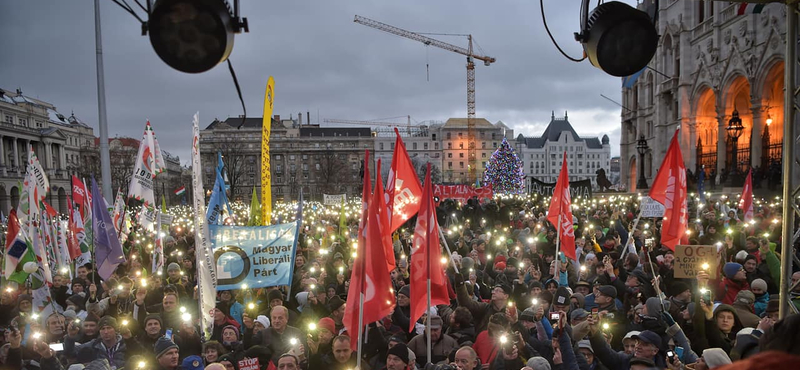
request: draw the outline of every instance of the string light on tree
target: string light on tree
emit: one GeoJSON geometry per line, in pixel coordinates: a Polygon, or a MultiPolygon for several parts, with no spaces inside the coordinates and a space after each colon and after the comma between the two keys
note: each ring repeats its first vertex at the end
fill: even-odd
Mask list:
{"type": "Polygon", "coordinates": [[[490,159],[487,163],[483,181],[485,185],[492,185],[493,191],[497,194],[519,194],[524,192],[524,181],[523,162],[517,155],[505,138],[504,138],[500,146],[492,155],[490,159]]]}

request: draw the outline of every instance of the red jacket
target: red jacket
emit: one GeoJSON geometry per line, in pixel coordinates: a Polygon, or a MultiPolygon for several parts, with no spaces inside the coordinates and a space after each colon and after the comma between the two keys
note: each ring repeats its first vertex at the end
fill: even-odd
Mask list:
{"type": "Polygon", "coordinates": [[[716,300],[722,302],[720,303],[731,305],[735,300],[737,295],[740,290],[750,290],[750,287],[747,281],[737,282],[725,277],[719,284],[716,293],[716,300]]]}
{"type": "Polygon", "coordinates": [[[491,364],[500,350],[500,347],[497,339],[493,338],[488,335],[488,330],[485,330],[479,333],[472,347],[476,352],[481,364],[491,364]]]}

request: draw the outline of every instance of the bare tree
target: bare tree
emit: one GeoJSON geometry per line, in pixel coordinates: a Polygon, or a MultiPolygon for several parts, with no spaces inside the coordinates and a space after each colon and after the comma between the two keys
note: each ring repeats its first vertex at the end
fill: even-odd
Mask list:
{"type": "Polygon", "coordinates": [[[230,191],[229,199],[236,199],[237,191],[246,175],[246,155],[242,153],[241,143],[237,143],[235,139],[229,137],[224,141],[218,141],[214,143],[213,148],[214,156],[218,152],[222,154],[224,165],[224,172],[223,176],[227,175],[227,178],[230,191]]]}
{"type": "MultiPolygon", "coordinates": [[[[421,183],[424,182],[427,170],[427,164],[430,162],[422,160],[418,157],[412,157],[411,161],[417,173],[417,175],[421,183]]],[[[441,183],[441,170],[435,164],[431,163],[431,179],[433,183],[441,183]]]]}
{"type": "MultiPolygon", "coordinates": [[[[125,192],[128,190],[136,162],[136,156],[139,149],[125,146],[117,146],[109,150],[111,170],[112,186],[112,190],[121,189],[125,192]]],[[[113,198],[113,195],[108,196],[113,198]]]]}
{"type": "Polygon", "coordinates": [[[322,193],[332,194],[336,193],[340,190],[340,186],[351,181],[351,174],[344,158],[342,158],[343,154],[338,155],[329,151],[319,155],[319,160],[320,168],[317,172],[317,182],[322,193]]]}

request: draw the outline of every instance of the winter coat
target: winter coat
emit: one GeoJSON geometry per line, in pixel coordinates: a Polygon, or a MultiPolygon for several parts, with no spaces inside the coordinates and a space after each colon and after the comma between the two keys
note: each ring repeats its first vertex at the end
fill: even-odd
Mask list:
{"type": "Polygon", "coordinates": [[[755,315],[760,317],[765,313],[768,303],[770,297],[769,293],[765,292],[764,294],[760,296],[756,296],[756,299],[754,305],[754,309],[755,315]]]}
{"type": "Polygon", "coordinates": [[[81,349],[86,347],[91,348],[94,353],[96,359],[107,359],[114,367],[119,368],[124,367],[126,358],[126,346],[121,336],[117,335],[117,342],[112,353],[112,357],[109,359],[107,350],[101,339],[97,338],[89,342],[73,348],[74,350],[73,356],[77,354],[81,349]]]}
{"type": "Polygon", "coordinates": [[[719,284],[716,293],[716,297],[715,301],[718,301],[724,304],[728,305],[732,304],[735,300],[737,295],[740,290],[750,290],[750,287],[747,281],[737,282],[725,277],[719,284]]]}
{"type": "Polygon", "coordinates": [[[431,353],[432,359],[428,362],[427,355],[427,336],[424,334],[419,334],[412,339],[408,344],[409,349],[416,354],[416,359],[418,366],[423,367],[427,362],[438,363],[446,360],[451,352],[459,348],[459,344],[454,338],[442,333],[440,339],[431,346],[431,353]]]}
{"type": "MultiPolygon", "coordinates": [[[[621,370],[626,370],[630,369],[630,361],[633,357],[633,355],[626,354],[625,352],[617,352],[613,351],[606,341],[599,329],[596,333],[590,336],[590,341],[595,357],[599,359],[604,365],[610,369],[621,370]]],[[[653,359],[657,369],[661,369],[666,368],[666,362],[664,356],[658,355],[653,359]]]]}

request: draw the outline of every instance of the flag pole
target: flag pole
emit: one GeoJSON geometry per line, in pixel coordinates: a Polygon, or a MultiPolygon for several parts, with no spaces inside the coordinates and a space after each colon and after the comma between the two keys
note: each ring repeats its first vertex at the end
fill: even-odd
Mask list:
{"type": "MultiPolygon", "coordinates": [[[[448,258],[451,262],[456,274],[458,274],[459,270],[454,260],[451,258],[452,254],[446,239],[440,227],[437,227],[439,235],[444,244],[446,249],[448,253],[448,258]]],[[[430,294],[430,287],[428,287],[429,292],[430,294]]]]}
{"type": "MultiPolygon", "coordinates": [[[[637,227],[641,217],[641,211],[640,211],[628,233],[628,237],[625,244],[625,247],[622,254],[620,258],[622,259],[625,257],[629,250],[631,244],[634,240],[632,235],[635,230],[637,227]]],[[[635,246],[634,249],[635,251],[635,246]]]]}
{"type": "MultiPolygon", "coordinates": [[[[426,338],[427,362],[432,363],[432,359],[431,354],[432,350],[431,335],[431,265],[430,236],[428,232],[425,233],[427,234],[426,241],[426,247],[425,252],[427,255],[425,259],[426,263],[427,291],[426,297],[427,301],[426,338]]],[[[427,226],[429,231],[432,223],[430,219],[427,226]]],[[[430,199],[425,199],[424,202],[430,202],[430,199]]],[[[428,172],[430,172],[430,164],[428,164],[428,172]]],[[[438,230],[438,222],[436,225],[438,230]]],[[[449,253],[449,247],[447,252],[449,253]]],[[[448,258],[452,256],[449,255],[448,258]]]]}
{"type": "MultiPolygon", "coordinates": [[[[366,269],[365,262],[364,253],[362,253],[360,257],[361,257],[361,261],[359,261],[361,267],[360,272],[360,279],[361,285],[359,289],[359,306],[358,329],[358,333],[357,338],[358,342],[357,349],[357,361],[356,368],[361,369],[364,325],[363,322],[363,316],[364,300],[365,296],[364,292],[365,286],[365,267],[366,269]]],[[[366,246],[365,244],[364,248],[365,250],[366,246]]]]}
{"type": "MultiPolygon", "coordinates": [[[[557,238],[555,255],[556,265],[555,263],[554,277],[557,277],[556,282],[560,282],[560,269],[559,265],[560,259],[559,260],[560,242],[560,237],[561,233],[560,228],[562,215],[559,209],[558,223],[557,228],[557,238]]],[[[558,284],[560,287],[560,283],[558,284]]]]}

